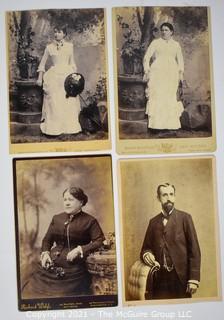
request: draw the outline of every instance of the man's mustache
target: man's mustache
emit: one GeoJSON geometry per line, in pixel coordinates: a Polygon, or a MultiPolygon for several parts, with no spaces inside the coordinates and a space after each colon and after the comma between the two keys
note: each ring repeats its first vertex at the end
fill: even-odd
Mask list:
{"type": "Polygon", "coordinates": [[[168,204],[173,204],[175,203],[169,200],[165,203],[165,205],[168,204]]]}

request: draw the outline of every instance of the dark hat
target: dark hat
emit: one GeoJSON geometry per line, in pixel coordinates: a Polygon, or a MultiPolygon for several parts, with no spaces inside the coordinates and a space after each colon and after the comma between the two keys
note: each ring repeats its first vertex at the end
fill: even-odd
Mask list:
{"type": "Polygon", "coordinates": [[[81,93],[84,90],[85,80],[82,74],[78,73],[72,73],[66,77],[64,84],[64,86],[66,93],[66,98],[71,97],[75,97],[81,93]]]}

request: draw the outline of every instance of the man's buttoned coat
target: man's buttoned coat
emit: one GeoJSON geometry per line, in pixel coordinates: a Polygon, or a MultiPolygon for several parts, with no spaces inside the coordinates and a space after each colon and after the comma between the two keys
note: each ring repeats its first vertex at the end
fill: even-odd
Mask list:
{"type": "Polygon", "coordinates": [[[164,240],[167,247],[174,266],[178,276],[183,285],[186,286],[188,280],[196,280],[200,281],[200,257],[201,257],[199,245],[195,228],[190,214],[174,209],[165,227],[163,223],[163,214],[161,213],[150,220],[141,251],[141,258],[143,258],[143,254],[148,251],[154,254],[156,260],[163,266],[164,261],[163,252],[164,240]]]}

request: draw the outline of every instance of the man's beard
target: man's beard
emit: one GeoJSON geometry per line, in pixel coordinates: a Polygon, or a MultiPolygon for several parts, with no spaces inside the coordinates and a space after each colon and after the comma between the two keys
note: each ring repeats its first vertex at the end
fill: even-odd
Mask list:
{"type": "Polygon", "coordinates": [[[168,201],[162,205],[163,209],[167,214],[173,209],[174,205],[174,203],[170,201],[168,201]]]}

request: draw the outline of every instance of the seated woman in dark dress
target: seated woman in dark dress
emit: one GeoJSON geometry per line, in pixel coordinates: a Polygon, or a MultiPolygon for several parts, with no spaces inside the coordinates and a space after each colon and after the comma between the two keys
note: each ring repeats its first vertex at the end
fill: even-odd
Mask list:
{"type": "Polygon", "coordinates": [[[24,286],[22,292],[22,298],[52,297],[80,295],[86,295],[91,294],[91,277],[86,268],[85,260],[88,255],[101,247],[105,238],[97,220],[92,216],[82,211],[82,207],[87,203],[88,198],[81,188],[71,187],[63,191],[64,208],[64,212],[54,215],[46,234],[43,239],[42,246],[41,258],[36,270],[30,279],[24,286]]]}

